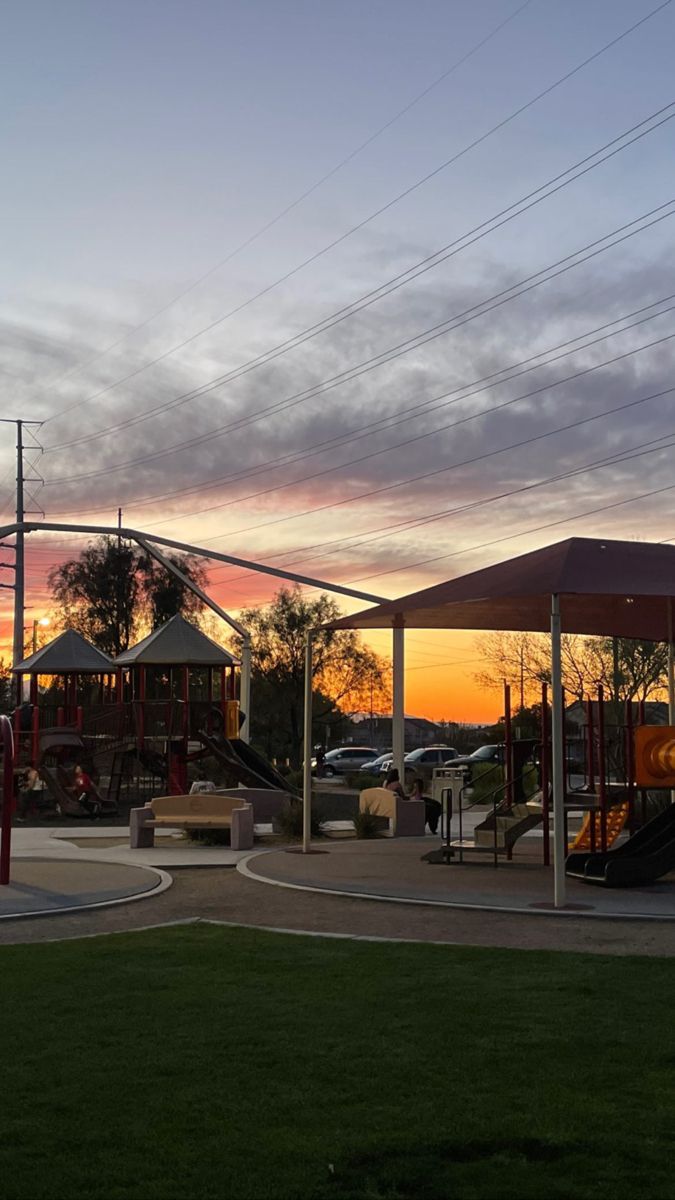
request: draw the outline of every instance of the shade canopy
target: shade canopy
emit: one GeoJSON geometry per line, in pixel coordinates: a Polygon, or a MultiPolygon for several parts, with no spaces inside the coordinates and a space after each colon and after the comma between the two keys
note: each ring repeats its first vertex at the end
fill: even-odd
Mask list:
{"type": "Polygon", "coordinates": [[[177,614],[134,646],[121,654],[114,660],[115,667],[121,667],[139,665],[186,666],[228,666],[238,664],[238,659],[225,650],[182,616],[177,614]]]}
{"type": "Polygon", "coordinates": [[[112,671],[112,659],[92,644],[74,629],[68,629],[42,648],[12,668],[15,673],[39,675],[88,674],[102,674],[112,671]]]}
{"type": "Polygon", "coordinates": [[[669,635],[669,606],[675,594],[675,547],[665,544],[600,539],[572,538],[337,620],[332,627],[341,628],[376,629],[398,624],[413,628],[484,629],[542,632],[550,630],[552,594],[559,596],[563,630],[568,633],[617,636],[665,641],[669,635]]]}

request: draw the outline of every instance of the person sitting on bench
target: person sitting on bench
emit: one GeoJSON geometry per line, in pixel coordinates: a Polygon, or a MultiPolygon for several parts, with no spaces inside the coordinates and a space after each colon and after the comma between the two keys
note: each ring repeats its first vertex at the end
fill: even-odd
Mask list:
{"type": "Polygon", "coordinates": [[[397,769],[393,768],[387,772],[384,787],[398,795],[403,799],[407,798],[403,787],[400,781],[399,773],[397,769]]]}
{"type": "Polygon", "coordinates": [[[438,832],[438,826],[442,810],[442,806],[439,802],[424,794],[423,790],[424,786],[424,782],[422,778],[418,777],[414,779],[411,794],[409,798],[415,800],[423,800],[425,805],[425,821],[433,835],[438,832]]]}

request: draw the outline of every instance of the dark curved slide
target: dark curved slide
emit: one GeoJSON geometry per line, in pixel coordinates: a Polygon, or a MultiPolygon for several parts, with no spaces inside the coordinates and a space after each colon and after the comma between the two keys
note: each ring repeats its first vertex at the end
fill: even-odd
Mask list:
{"type": "Polygon", "coordinates": [[[289,786],[288,782],[273,768],[269,762],[242,739],[227,739],[221,732],[208,733],[202,730],[197,734],[204,747],[222,763],[240,783],[247,787],[276,789],[295,795],[295,789],[289,786]]]}
{"type": "Polygon", "coordinates": [[[615,849],[602,853],[573,853],[566,859],[566,874],[588,883],[614,887],[627,887],[649,884],[675,869],[675,805],[671,805],[647,823],[630,838],[615,849]]]}

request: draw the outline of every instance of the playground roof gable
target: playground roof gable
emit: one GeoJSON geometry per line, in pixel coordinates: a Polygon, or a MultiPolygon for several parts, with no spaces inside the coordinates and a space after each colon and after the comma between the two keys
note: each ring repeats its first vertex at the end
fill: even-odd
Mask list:
{"type": "Polygon", "coordinates": [[[217,644],[200,630],[187,621],[182,615],[178,614],[133,646],[113,660],[116,667],[139,665],[155,665],[226,666],[237,664],[239,660],[217,644]]]}
{"type": "Polygon", "coordinates": [[[15,673],[49,675],[60,675],[69,673],[84,674],[98,674],[110,672],[112,665],[111,658],[93,645],[76,630],[68,629],[54,639],[47,645],[12,668],[15,673]]]}
{"type": "Polygon", "coordinates": [[[400,623],[413,628],[522,630],[546,632],[550,629],[551,595],[559,595],[563,630],[568,633],[621,636],[665,641],[668,637],[668,612],[670,599],[675,596],[675,547],[663,544],[583,538],[572,538],[340,619],[333,626],[337,628],[382,628],[400,623]]]}

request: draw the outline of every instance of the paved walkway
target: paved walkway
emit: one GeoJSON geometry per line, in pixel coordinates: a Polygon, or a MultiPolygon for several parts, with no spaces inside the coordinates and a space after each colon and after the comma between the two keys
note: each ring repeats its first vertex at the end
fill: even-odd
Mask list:
{"type": "MultiPolygon", "coordinates": [[[[161,894],[146,895],[141,902],[26,919],[0,921],[0,943],[30,942],[120,932],[179,921],[205,919],[266,928],[330,935],[431,941],[473,945],[645,955],[675,955],[675,922],[594,918],[577,915],[531,915],[415,905],[403,898],[397,903],[355,897],[346,890],[338,896],[275,886],[218,866],[204,869],[206,847],[189,849],[201,857],[200,870],[186,865],[175,873],[172,886],[161,894]]],[[[406,872],[419,872],[426,888],[442,889],[463,876],[463,887],[479,887],[481,874],[509,886],[509,873],[519,866],[449,868],[419,864],[420,854],[433,843],[425,841],[329,842],[321,847],[328,852],[308,858],[276,849],[248,859],[247,865],[254,872],[297,880],[302,878],[335,877],[351,863],[360,873],[360,887],[381,886],[386,862],[396,887],[406,887],[406,872]]],[[[39,865],[39,877],[21,874],[31,868],[29,846],[14,842],[19,855],[13,862],[14,883],[59,892],[48,874],[57,866],[79,867],[92,874],[73,878],[73,894],[85,895],[95,889],[110,891],[111,869],[130,870],[125,863],[115,865],[100,856],[115,849],[87,848],[85,844],[120,831],[89,827],[68,830],[81,844],[79,850],[45,830],[16,830],[17,834],[46,833],[51,857],[39,865]]]]}
{"type": "Polygon", "coordinates": [[[0,921],[36,913],[57,913],[68,909],[112,904],[121,900],[127,901],[169,887],[172,879],[164,873],[143,867],[98,862],[74,861],[63,858],[23,858],[13,862],[10,884],[0,888],[0,921]]]}
{"type": "MultiPolygon", "coordinates": [[[[541,839],[525,837],[518,842],[512,863],[501,860],[496,868],[491,855],[465,856],[465,864],[430,864],[422,860],[430,847],[437,848],[438,840],[410,839],[328,842],[325,853],[304,855],[273,851],[251,859],[246,868],[257,878],[288,887],[304,887],[399,900],[415,900],[433,904],[469,906],[540,912],[552,906],[553,871],[543,866],[541,839]]],[[[575,879],[567,879],[568,908],[593,917],[647,917],[675,921],[675,877],[671,876],[650,886],[631,889],[595,888],[575,879]]]]}

